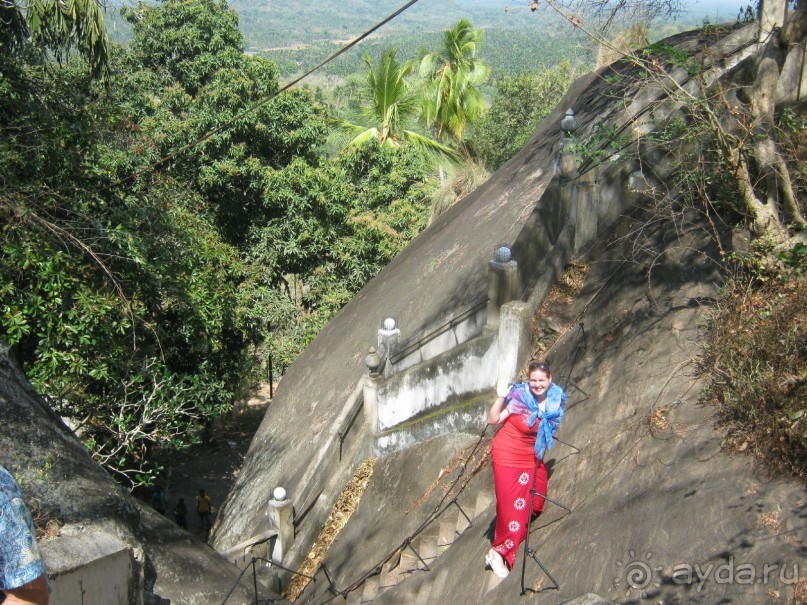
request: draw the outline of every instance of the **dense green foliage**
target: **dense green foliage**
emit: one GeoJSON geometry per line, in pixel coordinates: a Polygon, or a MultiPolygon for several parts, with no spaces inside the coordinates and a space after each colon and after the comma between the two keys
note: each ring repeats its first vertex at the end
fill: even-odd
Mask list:
{"type": "Polygon", "coordinates": [[[60,61],[66,58],[69,51],[74,48],[85,58],[95,75],[105,75],[109,49],[104,22],[104,12],[102,4],[95,0],[34,0],[24,1],[11,0],[0,4],[0,48],[5,53],[18,54],[32,51],[36,53],[49,52],[60,61]]]}
{"type": "Polygon", "coordinates": [[[426,225],[430,211],[427,194],[430,187],[430,164],[414,147],[382,147],[372,142],[355,150],[346,152],[334,161],[325,161],[317,170],[298,160],[285,173],[276,175],[268,198],[288,208],[284,214],[255,232],[249,254],[253,273],[242,286],[250,327],[266,338],[264,353],[272,356],[275,369],[282,372],[310,342],[322,326],[373,276],[390,261],[426,225]]]}
{"type": "MultiPolygon", "coordinates": [[[[442,33],[461,19],[467,19],[485,32],[485,46],[481,57],[497,76],[546,69],[566,60],[574,64],[593,65],[596,48],[581,30],[572,28],[543,2],[536,12],[529,11],[530,2],[491,2],[487,0],[447,0],[439,3],[418,3],[337,60],[325,67],[325,74],[344,77],[362,71],[362,57],[367,52],[375,62],[385,48],[399,48],[400,57],[415,57],[421,48],[434,49],[439,47],[442,33]]],[[[301,72],[315,65],[401,6],[403,2],[388,0],[369,2],[362,0],[338,1],[328,0],[315,3],[300,3],[293,0],[273,0],[270,4],[236,0],[232,5],[239,14],[248,50],[265,56],[278,63],[282,78],[301,72]]],[[[707,16],[713,23],[734,19],[736,12],[728,9],[718,10],[707,2],[692,2],[683,5],[687,13],[678,15],[675,22],[655,24],[650,35],[655,40],[699,26],[707,16]]]]}
{"type": "MultiPolygon", "coordinates": [[[[479,57],[486,62],[495,76],[540,70],[567,60],[575,64],[590,65],[594,62],[595,50],[590,43],[576,32],[558,29],[552,31],[541,28],[526,28],[522,29],[485,29],[485,42],[479,57]]],[[[442,32],[426,30],[422,32],[412,33],[406,31],[392,32],[383,37],[368,39],[324,67],[321,73],[329,76],[343,78],[362,71],[364,54],[368,54],[375,62],[385,49],[392,47],[398,48],[400,57],[415,57],[420,49],[437,49],[440,45],[442,32]]],[[[281,76],[286,78],[310,68],[341,48],[344,43],[318,41],[301,47],[277,48],[257,47],[254,52],[277,63],[281,76]]]]}
{"type": "Polygon", "coordinates": [[[141,166],[160,150],[146,110],[136,122],[125,106],[114,101],[117,92],[136,103],[139,94],[160,102],[161,81],[152,74],[121,72],[126,61],[116,58],[111,69],[109,93],[89,79],[80,65],[57,71],[6,60],[2,74],[6,85],[0,163],[4,179],[0,202],[4,225],[2,277],[2,332],[34,384],[64,416],[71,419],[99,459],[132,484],[147,480],[149,452],[155,445],[178,445],[194,439],[206,417],[215,417],[230,404],[245,362],[243,336],[237,325],[235,290],[241,270],[236,250],[222,241],[207,213],[199,213],[205,202],[198,192],[168,174],[154,173],[118,189],[111,180],[141,166]]]}
{"type": "Polygon", "coordinates": [[[496,82],[496,93],[489,109],[475,128],[471,143],[475,152],[485,163],[490,170],[496,170],[506,161],[515,155],[527,142],[538,125],[558,103],[577,75],[568,62],[563,62],[558,66],[539,72],[530,72],[511,76],[507,75],[500,77],[496,82]]]}
{"type": "Polygon", "coordinates": [[[169,1],[157,6],[140,6],[127,13],[135,28],[131,49],[115,48],[110,61],[107,87],[95,80],[82,62],[57,68],[25,50],[3,46],[0,73],[0,215],[3,221],[2,262],[0,266],[0,337],[7,341],[34,385],[77,430],[97,459],[130,486],[152,480],[159,449],[182,447],[198,439],[206,424],[231,408],[235,398],[253,380],[262,356],[271,355],[281,372],[343,304],[425,225],[429,212],[423,187],[429,179],[430,165],[414,148],[383,149],[372,145],[332,159],[318,152],[326,134],[326,115],[304,90],[266,101],[278,88],[275,66],[264,59],[243,55],[236,17],[223,3],[210,0],[169,1]]]}

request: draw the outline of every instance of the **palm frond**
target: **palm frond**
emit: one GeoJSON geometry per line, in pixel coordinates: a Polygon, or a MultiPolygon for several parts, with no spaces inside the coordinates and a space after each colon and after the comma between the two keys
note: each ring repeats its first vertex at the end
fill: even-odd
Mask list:
{"type": "Polygon", "coordinates": [[[2,4],[1,14],[5,38],[15,46],[21,45],[24,39],[28,39],[52,52],[57,60],[61,60],[67,53],[74,46],[87,61],[95,75],[106,77],[108,68],[109,45],[106,33],[103,8],[97,0],[33,0],[21,4],[16,0],[11,0],[2,4]]]}

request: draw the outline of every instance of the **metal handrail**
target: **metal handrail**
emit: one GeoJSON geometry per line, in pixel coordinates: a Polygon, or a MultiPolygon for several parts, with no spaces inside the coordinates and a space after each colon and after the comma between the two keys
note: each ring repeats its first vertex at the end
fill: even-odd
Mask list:
{"type": "Polygon", "coordinates": [[[355,402],[353,403],[353,407],[345,420],[342,426],[337,432],[339,439],[339,459],[341,462],[342,456],[342,452],[344,441],[351,429],[355,421],[363,407],[364,402],[363,397],[357,397],[355,402]]]}
{"type": "Polygon", "coordinates": [[[440,325],[432,331],[422,336],[409,340],[409,344],[405,344],[403,348],[388,357],[391,364],[397,363],[423,346],[457,325],[480,310],[487,306],[487,298],[473,305],[461,313],[453,317],[448,321],[440,325]]]}

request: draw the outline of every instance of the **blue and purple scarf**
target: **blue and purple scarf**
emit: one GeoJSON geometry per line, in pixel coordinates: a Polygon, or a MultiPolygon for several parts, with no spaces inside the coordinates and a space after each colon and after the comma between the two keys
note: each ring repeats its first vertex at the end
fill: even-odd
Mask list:
{"type": "Polygon", "coordinates": [[[528,416],[527,423],[529,427],[533,427],[539,417],[541,421],[537,432],[535,447],[535,456],[542,461],[545,451],[553,446],[553,434],[557,431],[560,422],[563,417],[566,394],[562,388],[554,383],[550,383],[546,393],[546,412],[541,412],[538,402],[529,387],[528,383],[513,384],[506,400],[507,408],[511,414],[524,414],[528,416]]]}

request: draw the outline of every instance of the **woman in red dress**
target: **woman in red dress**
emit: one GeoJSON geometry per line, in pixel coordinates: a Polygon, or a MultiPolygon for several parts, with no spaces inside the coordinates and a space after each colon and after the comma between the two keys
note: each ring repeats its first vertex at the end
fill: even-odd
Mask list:
{"type": "Polygon", "coordinates": [[[505,578],[514,564],[517,549],[528,533],[531,514],[543,511],[544,497],[535,496],[530,510],[530,491],[533,484],[537,493],[547,495],[547,471],[542,459],[545,451],[552,446],[552,437],[562,418],[566,395],[562,388],[553,383],[548,362],[530,362],[528,382],[499,389],[498,397],[488,412],[488,423],[502,425],[493,440],[491,448],[497,506],[497,516],[493,544],[486,556],[486,562],[499,577],[505,578]]]}

